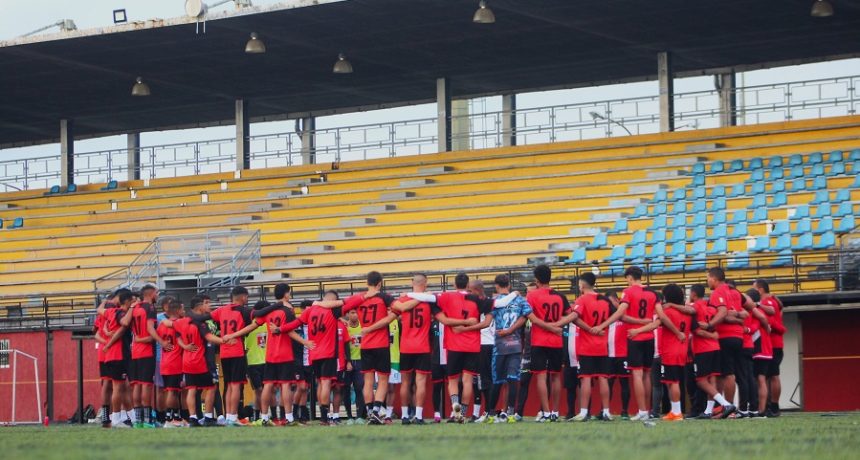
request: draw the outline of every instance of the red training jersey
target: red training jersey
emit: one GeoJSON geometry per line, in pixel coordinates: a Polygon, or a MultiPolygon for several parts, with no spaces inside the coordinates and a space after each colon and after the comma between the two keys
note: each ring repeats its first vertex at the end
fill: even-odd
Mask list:
{"type": "MultiPolygon", "coordinates": [[[[105,337],[103,329],[105,322],[105,318],[104,313],[96,317],[93,324],[94,334],[97,335],[105,340],[109,340],[109,337],[105,337]]],[[[105,358],[104,348],[104,344],[96,342],[97,352],[97,358],[99,363],[104,362],[105,358]]]]}
{"type": "Polygon", "coordinates": [[[336,350],[339,345],[337,337],[337,323],[339,323],[334,310],[318,306],[312,306],[305,309],[299,319],[300,323],[308,325],[308,335],[307,340],[314,342],[316,346],[309,351],[309,359],[312,364],[316,360],[337,358],[336,350]]]}
{"type": "MultiPolygon", "coordinates": [[[[479,298],[466,292],[454,291],[449,291],[438,294],[436,305],[434,309],[434,314],[441,312],[451,319],[463,319],[474,318],[479,321],[481,314],[491,314],[493,306],[493,300],[479,298]]],[[[464,332],[455,332],[452,327],[445,326],[444,333],[444,341],[445,349],[449,351],[475,353],[480,352],[480,331],[476,330],[464,332]]]]}
{"type": "MultiPolygon", "coordinates": [[[[251,320],[249,310],[240,305],[236,304],[229,304],[216,309],[211,315],[212,319],[219,325],[221,338],[226,335],[235,333],[250,324],[251,320]]],[[[245,357],[244,341],[240,340],[236,340],[233,344],[224,344],[220,345],[220,359],[229,358],[245,357]]]]}
{"type": "MultiPolygon", "coordinates": [[[[573,309],[584,322],[591,327],[595,327],[605,321],[610,315],[610,302],[604,297],[593,292],[589,292],[578,297],[575,302],[573,309]]],[[[602,335],[593,335],[587,330],[583,329],[579,331],[576,343],[577,356],[595,356],[604,357],[608,356],[608,331],[602,335]]]]}
{"type": "Polygon", "coordinates": [[[783,321],[783,306],[779,299],[774,296],[769,296],[762,299],[760,303],[762,305],[767,305],[773,307],[775,311],[775,315],[768,315],[768,321],[771,328],[770,336],[771,342],[773,348],[784,348],[784,337],[785,329],[783,321]]]}
{"type": "MultiPolygon", "coordinates": [[[[633,285],[624,290],[622,295],[621,302],[629,305],[624,315],[638,319],[645,319],[650,321],[654,319],[654,315],[655,307],[658,302],[658,298],[655,292],[640,285],[633,285]]],[[[654,340],[654,335],[653,331],[639,333],[631,340],[638,341],[654,340]]],[[[635,329],[641,326],[640,324],[627,323],[627,329],[635,329]]]]}
{"type": "Polygon", "coordinates": [[[664,312],[675,327],[684,334],[685,340],[681,341],[666,326],[661,326],[660,329],[658,342],[663,365],[684,366],[687,361],[687,351],[688,347],[687,342],[690,336],[691,322],[691,317],[674,308],[665,308],[664,312]]]}
{"type": "MultiPolygon", "coordinates": [[[[132,317],[130,328],[135,338],[144,338],[149,336],[147,327],[150,322],[154,323],[156,319],[156,313],[152,304],[145,302],[140,302],[131,309],[132,317]]],[[[149,358],[154,356],[154,342],[139,342],[133,341],[131,349],[131,359],[149,358]]]]}
{"type": "MultiPolygon", "coordinates": [[[[392,310],[401,317],[401,330],[400,349],[401,353],[416,354],[430,353],[430,331],[432,319],[431,305],[425,302],[421,302],[413,308],[402,313],[396,310],[392,310]]],[[[409,297],[405,295],[397,299],[401,304],[413,300],[409,297]]]]}
{"type": "MultiPolygon", "coordinates": [[[[107,329],[107,334],[102,335],[109,341],[115,332],[122,327],[120,321],[127,312],[119,308],[112,308],[104,311],[104,326],[102,329],[107,329]]],[[[119,361],[123,360],[123,343],[122,339],[119,339],[108,349],[104,353],[104,362],[119,361]]]]}
{"type": "MultiPolygon", "coordinates": [[[[364,299],[364,294],[357,294],[350,297],[344,302],[343,309],[344,314],[354,309],[357,310],[359,322],[363,328],[367,328],[388,315],[388,310],[393,300],[391,296],[385,293],[379,293],[368,299],[364,299]]],[[[361,349],[365,350],[370,349],[389,348],[389,333],[388,328],[380,328],[363,336],[361,340],[361,349]]]]}
{"type": "MultiPolygon", "coordinates": [[[[729,311],[734,311],[739,312],[743,309],[740,303],[740,293],[724,283],[714,289],[709,298],[709,305],[717,309],[724,307],[729,311]]],[[[714,327],[720,338],[735,338],[742,339],[744,327],[742,324],[735,324],[723,322],[714,327]]]]}
{"type": "Polygon", "coordinates": [[[160,371],[162,375],[175,375],[182,374],[182,360],[183,350],[178,344],[176,338],[177,332],[174,328],[168,327],[160,323],[156,330],[158,337],[173,346],[173,350],[169,352],[162,348],[161,354],[160,371]]]}
{"type": "MultiPolygon", "coordinates": [[[[531,291],[527,296],[527,300],[536,316],[547,323],[552,323],[558,321],[561,317],[570,313],[571,308],[566,296],[548,288],[542,288],[531,291]]],[[[544,329],[538,326],[531,327],[531,346],[538,346],[550,348],[562,348],[563,343],[562,337],[544,329]]]]}
{"type": "Polygon", "coordinates": [[[339,320],[337,320],[337,329],[338,351],[337,353],[338,371],[346,371],[346,350],[351,340],[346,324],[339,320]]]}
{"type": "MultiPolygon", "coordinates": [[[[692,341],[692,346],[693,354],[697,355],[709,352],[720,350],[719,342],[717,339],[713,339],[697,336],[693,336],[692,341]]],[[[716,313],[716,309],[703,299],[699,299],[692,304],[696,312],[695,321],[709,322],[713,318],[716,313]]]]}
{"type": "Polygon", "coordinates": [[[255,322],[260,325],[266,324],[267,328],[267,337],[265,359],[266,363],[281,363],[294,361],[293,340],[289,337],[288,332],[283,329],[286,325],[296,319],[293,310],[282,305],[264,316],[255,318],[255,322]],[[276,328],[281,328],[278,334],[273,333],[276,328]]]}
{"type": "Polygon", "coordinates": [[[182,356],[182,372],[186,374],[199,374],[209,372],[206,357],[206,343],[205,338],[209,331],[206,325],[202,323],[193,322],[191,318],[185,317],[174,322],[174,328],[181,339],[186,345],[196,345],[197,351],[183,351],[182,356]]]}

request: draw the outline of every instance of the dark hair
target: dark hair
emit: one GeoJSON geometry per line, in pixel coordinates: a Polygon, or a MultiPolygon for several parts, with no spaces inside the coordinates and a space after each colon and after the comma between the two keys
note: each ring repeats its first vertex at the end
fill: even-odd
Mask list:
{"type": "Polygon", "coordinates": [[[506,288],[510,286],[510,279],[508,275],[504,274],[500,274],[495,277],[494,282],[497,285],[502,288],[506,288]]]}
{"type": "Polygon", "coordinates": [[[149,291],[155,290],[157,289],[154,285],[150,284],[147,284],[140,289],[140,293],[142,296],[146,294],[145,293],[149,291]]]}
{"type": "Polygon", "coordinates": [[[277,300],[282,300],[285,296],[287,294],[291,292],[291,288],[288,284],[284,283],[278,283],[274,288],[274,295],[277,300]]]}
{"type": "Polygon", "coordinates": [[[615,299],[617,300],[618,298],[618,294],[616,290],[606,290],[604,294],[605,297],[615,299]]]}
{"type": "Polygon", "coordinates": [[[157,305],[158,305],[163,308],[167,303],[168,306],[171,302],[175,301],[175,298],[171,296],[163,296],[157,301],[157,305]]]}
{"type": "Polygon", "coordinates": [[[667,285],[662,289],[662,293],[664,298],[667,303],[672,303],[678,305],[685,305],[684,290],[678,285],[673,283],[667,285]]]}
{"type": "Polygon", "coordinates": [[[201,305],[207,300],[211,300],[211,299],[208,295],[204,294],[199,294],[201,295],[196,296],[191,299],[190,305],[192,309],[194,309],[201,305]]]}
{"type": "Polygon", "coordinates": [[[241,295],[248,295],[249,293],[248,291],[245,287],[241,286],[235,286],[231,291],[231,297],[233,297],[241,295]]]}
{"type": "Polygon", "coordinates": [[[747,290],[745,294],[752,300],[756,303],[760,303],[761,298],[760,294],[756,289],[752,288],[748,290],[747,290]]]}
{"type": "Polygon", "coordinates": [[[301,301],[300,306],[300,308],[307,308],[313,305],[313,301],[308,299],[301,301]]]}
{"type": "Polygon", "coordinates": [[[367,286],[376,286],[382,283],[383,279],[382,275],[377,271],[372,271],[367,274],[367,286]]]}
{"type": "Polygon", "coordinates": [[[468,285],[469,281],[469,276],[465,272],[461,272],[456,275],[455,280],[455,287],[458,289],[466,289],[468,285]]]}
{"type": "Polygon", "coordinates": [[[134,297],[134,294],[130,291],[126,290],[126,291],[119,294],[119,303],[121,304],[126,302],[134,297]]]}
{"type": "Polygon", "coordinates": [[[762,279],[756,279],[753,284],[761,289],[766,293],[770,293],[769,283],[766,280],[762,279]]]}
{"type": "Polygon", "coordinates": [[[580,281],[583,281],[591,287],[594,287],[596,283],[596,276],[591,272],[583,272],[579,277],[580,281]]]}
{"type": "Polygon", "coordinates": [[[535,282],[531,282],[526,286],[529,287],[537,287],[537,284],[535,282]]]}
{"type": "Polygon", "coordinates": [[[334,295],[336,299],[340,299],[339,294],[334,290],[327,290],[324,295],[332,294],[334,295]]]}
{"type": "Polygon", "coordinates": [[[737,285],[735,280],[733,279],[728,279],[726,280],[725,281],[725,285],[726,284],[732,288],[737,289],[737,285]]]}
{"type": "Polygon", "coordinates": [[[120,296],[124,293],[127,292],[131,292],[129,289],[125,288],[121,288],[117,290],[110,296],[112,298],[120,296]]]}
{"type": "Polygon", "coordinates": [[[170,313],[174,313],[174,314],[179,312],[182,311],[183,307],[182,303],[178,300],[173,299],[171,298],[167,308],[167,312],[170,313]]]}
{"type": "Polygon", "coordinates": [[[690,287],[690,289],[691,293],[695,293],[698,298],[701,299],[705,297],[705,286],[702,284],[695,284],[690,287]]]}
{"type": "Polygon", "coordinates": [[[544,264],[536,266],[533,272],[535,278],[539,283],[544,284],[549,284],[552,276],[550,267],[544,264]]]}
{"type": "Polygon", "coordinates": [[[630,266],[625,270],[624,275],[625,278],[629,276],[636,280],[641,280],[643,273],[642,269],[637,266],[630,266]]]}
{"type": "Polygon", "coordinates": [[[269,306],[270,305],[268,301],[264,300],[260,300],[255,303],[255,304],[253,308],[255,310],[261,310],[269,306]]]}
{"type": "Polygon", "coordinates": [[[720,267],[711,267],[708,271],[708,275],[718,280],[719,281],[724,282],[726,278],[725,277],[725,271],[720,267]]]}

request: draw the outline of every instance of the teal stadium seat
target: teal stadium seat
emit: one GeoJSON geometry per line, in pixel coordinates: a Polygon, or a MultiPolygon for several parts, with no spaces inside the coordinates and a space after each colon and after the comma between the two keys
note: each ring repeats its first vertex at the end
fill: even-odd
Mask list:
{"type": "Polygon", "coordinates": [[[739,252],[732,254],[730,259],[728,261],[727,265],[730,270],[734,270],[741,269],[749,267],[749,253],[744,251],[745,252],[739,252]]]}
{"type": "Polygon", "coordinates": [[[818,242],[814,244],[813,248],[819,250],[823,250],[833,248],[836,244],[835,235],[832,231],[828,231],[821,235],[818,242]]]}
{"type": "Polygon", "coordinates": [[[610,233],[617,233],[626,232],[628,229],[628,223],[626,218],[619,218],[615,223],[613,227],[610,231],[610,233]]]}
{"type": "Polygon", "coordinates": [[[598,232],[594,237],[593,242],[585,247],[588,249],[599,249],[605,247],[607,243],[608,236],[606,232],[598,232]]]}
{"type": "Polygon", "coordinates": [[[711,163],[710,172],[712,174],[720,173],[724,172],[724,165],[723,161],[718,160],[711,163]]]}
{"type": "Polygon", "coordinates": [[[848,201],[839,204],[837,211],[833,216],[839,217],[843,217],[853,215],[853,203],[848,201]]]}
{"type": "Polygon", "coordinates": [[[727,223],[727,217],[726,212],[724,209],[718,211],[713,214],[712,224],[723,224],[727,223]]]}
{"type": "Polygon", "coordinates": [[[806,179],[804,178],[796,178],[792,180],[791,185],[791,191],[794,192],[798,192],[805,191],[807,187],[806,186],[806,179]]]}
{"type": "Polygon", "coordinates": [[[731,161],[730,166],[729,164],[728,172],[736,172],[741,171],[744,169],[744,165],[743,161],[739,159],[736,159],[731,161]]]}
{"type": "Polygon", "coordinates": [[[833,221],[833,217],[827,216],[822,218],[818,221],[816,226],[812,233],[817,234],[823,234],[827,232],[831,232],[834,230],[833,221]]]}
{"type": "Polygon", "coordinates": [[[814,215],[814,217],[818,218],[822,218],[826,216],[831,216],[831,207],[830,203],[822,203],[817,206],[814,215]]]}
{"type": "Polygon", "coordinates": [[[787,203],[787,197],[785,192],[778,192],[772,196],[770,204],[771,207],[785,206],[787,203]]]}
{"type": "Polygon", "coordinates": [[[807,205],[801,205],[796,208],[795,207],[795,212],[793,216],[792,215],[792,219],[798,219],[807,218],[810,216],[809,211],[809,206],[807,205]]]}
{"type": "Polygon", "coordinates": [[[752,217],[751,216],[750,222],[757,223],[764,221],[768,219],[768,215],[767,208],[763,207],[759,207],[754,210],[752,217]]]}
{"type": "Polygon", "coordinates": [[[647,204],[643,203],[635,206],[632,216],[634,218],[646,217],[648,214],[648,208],[647,204]]]}
{"type": "Polygon", "coordinates": [[[811,204],[818,204],[825,203],[829,202],[829,190],[818,190],[815,194],[811,204]]]}
{"type": "Polygon", "coordinates": [[[786,191],[786,184],[784,180],[777,180],[772,183],[771,192],[771,193],[784,192],[786,191]]]}
{"type": "Polygon", "coordinates": [[[802,219],[797,222],[794,230],[790,231],[794,235],[799,235],[811,232],[812,230],[811,219],[802,219]]]}
{"type": "Polygon", "coordinates": [[[796,244],[792,246],[792,250],[809,250],[813,249],[813,235],[810,233],[806,233],[800,235],[796,244]]]}
{"type": "Polygon", "coordinates": [[[770,234],[772,236],[779,236],[790,233],[790,226],[788,221],[776,221],[774,225],[773,229],[770,234]]]}
{"type": "Polygon", "coordinates": [[[711,190],[711,198],[715,198],[724,197],[726,196],[725,187],[726,186],[720,185],[716,185],[718,186],[714,186],[711,190]]]}
{"type": "Polygon", "coordinates": [[[24,219],[20,217],[16,217],[13,221],[12,225],[8,228],[12,229],[16,229],[21,228],[24,226],[24,219]]]}
{"type": "Polygon", "coordinates": [[[798,154],[794,154],[789,157],[788,166],[792,167],[794,166],[801,165],[803,164],[803,160],[802,155],[798,154]]]}
{"type": "Polygon", "coordinates": [[[762,158],[758,157],[753,157],[749,162],[747,166],[747,170],[760,169],[763,167],[763,163],[762,158]]]}
{"type": "Polygon", "coordinates": [[[716,255],[725,254],[727,251],[727,242],[726,238],[720,238],[715,240],[709,251],[707,251],[707,254],[712,255],[716,255]]]}
{"type": "Polygon", "coordinates": [[[782,167],[784,166],[784,162],[782,157],[780,156],[772,156],[768,161],[768,167],[771,168],[778,167],[782,167]]]}
{"type": "Polygon", "coordinates": [[[810,154],[806,162],[808,164],[818,164],[822,163],[823,158],[822,157],[822,153],[820,152],[815,152],[811,154],[810,154]]]}
{"type": "Polygon", "coordinates": [[[745,222],[741,222],[736,224],[732,227],[732,232],[731,230],[730,238],[735,239],[745,238],[748,234],[748,224],[745,222]]]}
{"type": "Polygon", "coordinates": [[[837,230],[839,233],[843,233],[852,231],[856,226],[855,221],[855,217],[852,213],[852,215],[848,215],[842,218],[840,222],[839,226],[837,230]]]}
{"type": "Polygon", "coordinates": [[[730,223],[735,223],[735,224],[748,221],[747,220],[747,210],[735,210],[732,214],[732,216],[730,220],[730,223]]]}
{"type": "Polygon", "coordinates": [[[838,162],[842,162],[844,158],[844,153],[840,150],[836,150],[830,152],[827,157],[827,162],[830,163],[838,162]]]}

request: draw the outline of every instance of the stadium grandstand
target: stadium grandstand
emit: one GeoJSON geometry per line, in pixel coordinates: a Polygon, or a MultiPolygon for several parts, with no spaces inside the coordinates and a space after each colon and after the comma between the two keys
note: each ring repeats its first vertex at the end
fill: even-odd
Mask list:
{"type": "MultiPolygon", "coordinates": [[[[366,289],[367,272],[381,271],[389,294],[410,292],[414,273],[426,273],[430,292],[455,290],[455,276],[462,271],[491,285],[497,275],[507,275],[523,296],[538,264],[552,267],[552,287],[575,303],[583,273],[595,274],[600,292],[627,288],[626,269],[639,266],[646,286],[704,284],[710,267],[722,267],[742,292],[763,278],[784,305],[785,343],[779,408],[812,411],[860,409],[857,335],[860,322],[860,118],[856,75],[740,87],[738,73],[860,57],[860,3],[842,0],[829,18],[810,0],[691,2],[566,1],[466,0],[296,0],[264,6],[238,1],[225,12],[190,0],[184,16],[0,41],[0,82],[0,149],[43,146],[41,155],[9,159],[0,154],[0,344],[0,421],[66,420],[89,404],[100,407],[100,379],[93,333],[97,306],[119,288],[138,290],[148,284],[188,305],[193,297],[207,293],[215,305],[227,304],[235,286],[246,287],[253,302],[273,299],[275,284],[289,283],[293,300],[319,300],[330,290],[345,298],[366,289]],[[516,98],[526,93],[638,83],[653,82],[654,95],[522,108],[516,98]],[[322,117],[381,110],[432,103],[437,117],[316,129],[322,117]],[[189,139],[169,145],[143,145],[140,133],[235,125],[235,136],[228,139],[189,139]],[[124,148],[81,152],[75,142],[124,135],[124,148]],[[675,81],[705,76],[715,81],[713,91],[675,92],[675,81]],[[499,97],[502,110],[479,112],[468,100],[499,97]],[[255,126],[288,121],[294,131],[256,134],[255,126]]],[[[526,408],[530,416],[540,408],[534,395],[526,408]]]]}

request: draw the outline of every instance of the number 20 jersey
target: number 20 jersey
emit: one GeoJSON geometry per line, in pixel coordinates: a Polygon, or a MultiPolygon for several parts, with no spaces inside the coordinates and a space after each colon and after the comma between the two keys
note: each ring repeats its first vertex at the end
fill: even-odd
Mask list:
{"type": "MultiPolygon", "coordinates": [[[[527,300],[532,309],[532,312],[542,320],[546,322],[551,323],[558,321],[561,317],[570,313],[571,308],[569,302],[565,296],[555,291],[548,288],[542,288],[531,291],[527,296],[527,300]]],[[[531,327],[531,347],[562,348],[562,337],[544,329],[538,326],[531,327]]]]}

